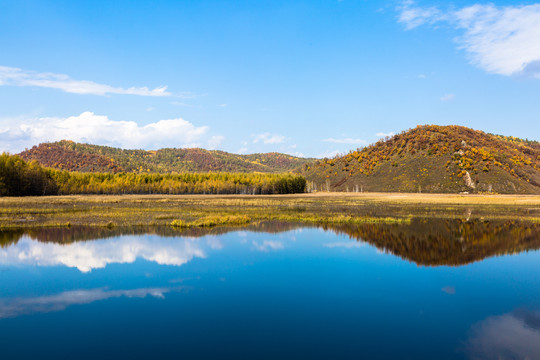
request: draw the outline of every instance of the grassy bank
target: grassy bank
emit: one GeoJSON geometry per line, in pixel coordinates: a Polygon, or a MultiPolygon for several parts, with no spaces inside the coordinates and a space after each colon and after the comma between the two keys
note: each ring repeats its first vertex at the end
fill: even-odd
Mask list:
{"type": "Polygon", "coordinates": [[[319,193],[313,194],[260,196],[219,195],[133,195],[111,196],[103,195],[0,198],[0,229],[66,226],[134,226],[161,225],[183,227],[203,227],[223,225],[241,225],[256,221],[275,220],[318,224],[391,223],[409,222],[411,218],[441,218],[526,219],[540,222],[540,196],[510,196],[454,195],[375,193],[356,194],[348,193],[319,193]]]}

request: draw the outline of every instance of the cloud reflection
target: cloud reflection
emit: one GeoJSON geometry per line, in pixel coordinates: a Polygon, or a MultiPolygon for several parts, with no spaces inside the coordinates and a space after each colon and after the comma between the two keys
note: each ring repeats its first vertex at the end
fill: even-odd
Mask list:
{"type": "Polygon", "coordinates": [[[280,250],[284,248],[284,246],[282,242],[278,241],[265,240],[261,243],[257,242],[258,241],[253,241],[252,243],[256,250],[264,252],[267,252],[271,250],[280,250]]]}
{"type": "Polygon", "coordinates": [[[534,312],[527,310],[520,310],[511,313],[490,317],[476,324],[472,327],[469,339],[467,343],[467,349],[471,359],[540,359],[540,312],[534,312]]]}
{"type": "Polygon", "coordinates": [[[47,266],[63,265],[76,268],[83,272],[87,272],[97,268],[104,268],[107,264],[116,263],[131,263],[140,258],[162,265],[170,265],[179,266],[186,263],[195,257],[200,258],[206,258],[205,253],[196,240],[187,238],[158,238],[134,236],[123,236],[118,238],[95,241],[79,242],[66,245],[55,243],[45,243],[33,240],[24,236],[17,244],[0,250],[0,265],[22,265],[20,264],[47,266]]]}
{"type": "Polygon", "coordinates": [[[173,289],[167,288],[144,288],[128,290],[108,290],[101,288],[95,289],[66,291],[58,294],[52,295],[22,298],[14,298],[0,299],[0,319],[5,318],[11,318],[23,315],[38,313],[45,313],[63,310],[72,305],[91,303],[100,300],[122,297],[135,298],[143,298],[147,296],[151,296],[157,298],[164,298],[164,294],[169,292],[173,289]]]}

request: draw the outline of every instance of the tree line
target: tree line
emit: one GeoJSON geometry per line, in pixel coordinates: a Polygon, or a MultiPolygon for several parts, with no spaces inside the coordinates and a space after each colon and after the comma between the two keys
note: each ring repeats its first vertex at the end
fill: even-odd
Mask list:
{"type": "Polygon", "coordinates": [[[303,176],[286,173],[282,174],[250,173],[227,173],[223,172],[207,173],[151,174],[123,173],[84,173],[59,170],[41,167],[36,161],[26,162],[18,156],[3,153],[0,158],[0,196],[9,196],[54,195],[83,194],[277,194],[300,193],[305,192],[306,181],[303,176]]]}
{"type": "Polygon", "coordinates": [[[0,196],[23,196],[52,195],[58,193],[59,188],[56,182],[51,176],[49,171],[38,164],[36,160],[28,163],[18,156],[12,156],[4,152],[0,157],[0,196]]]}

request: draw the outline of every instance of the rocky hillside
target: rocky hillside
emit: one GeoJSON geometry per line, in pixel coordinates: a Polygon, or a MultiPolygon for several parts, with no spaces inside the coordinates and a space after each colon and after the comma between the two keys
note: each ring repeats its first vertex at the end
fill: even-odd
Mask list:
{"type": "Polygon", "coordinates": [[[36,160],[43,166],[73,171],[90,172],[133,172],[144,173],[197,172],[255,172],[278,173],[292,170],[314,160],[301,158],[279,153],[270,153],[243,155],[233,154],[221,151],[207,150],[197,148],[185,149],[163,149],[155,151],[135,150],[127,150],[104,146],[77,143],[70,141],[61,141],[57,142],[40,144],[19,154],[26,161],[36,160]]]}
{"type": "Polygon", "coordinates": [[[377,142],[365,148],[352,151],[345,155],[329,159],[320,160],[304,165],[300,171],[307,179],[310,189],[328,191],[380,191],[456,193],[461,192],[477,193],[482,192],[540,194],[540,142],[490,134],[460,126],[444,126],[426,125],[417,127],[377,142]]]}

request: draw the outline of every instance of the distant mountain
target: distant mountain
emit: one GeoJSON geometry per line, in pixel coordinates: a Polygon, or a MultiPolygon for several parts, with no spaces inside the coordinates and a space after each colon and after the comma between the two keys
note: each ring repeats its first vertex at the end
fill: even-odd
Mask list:
{"type": "Polygon", "coordinates": [[[127,150],[111,147],[85,144],[65,140],[57,142],[40,144],[18,154],[26,161],[36,160],[44,166],[72,171],[89,172],[150,172],[157,173],[184,172],[253,172],[276,173],[290,171],[314,160],[306,159],[275,152],[245,155],[234,154],[215,150],[206,150],[198,148],[181,149],[169,148],[155,151],[135,150],[127,150]]]}
{"type": "Polygon", "coordinates": [[[540,194],[540,142],[490,134],[460,126],[444,126],[426,125],[417,127],[377,142],[369,146],[332,159],[319,160],[303,166],[299,171],[308,181],[308,186],[317,190],[344,191],[384,191],[449,193],[468,192],[474,193],[479,192],[514,193],[540,194]]]}

